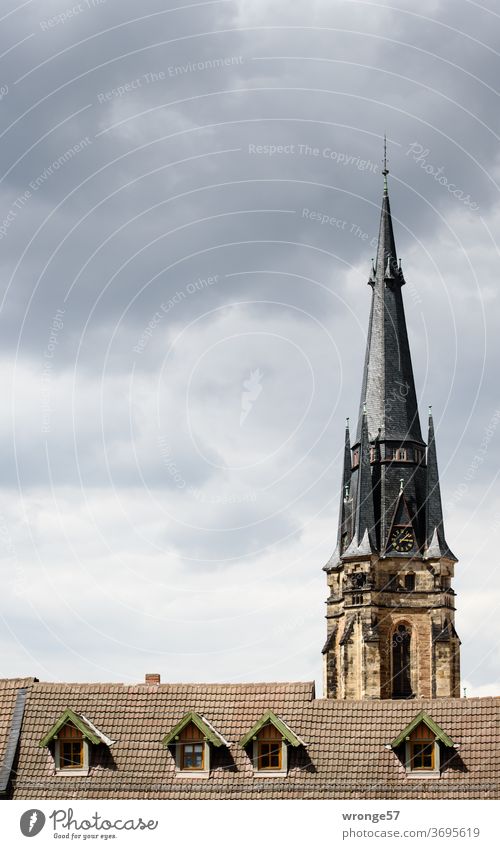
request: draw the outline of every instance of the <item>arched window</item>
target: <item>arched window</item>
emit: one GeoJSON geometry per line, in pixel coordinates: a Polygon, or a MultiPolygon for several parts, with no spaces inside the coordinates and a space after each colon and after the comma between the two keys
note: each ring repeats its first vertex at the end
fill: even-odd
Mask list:
{"type": "Polygon", "coordinates": [[[411,635],[410,631],[405,624],[400,624],[394,632],[392,640],[392,697],[396,699],[410,698],[412,694],[411,683],[410,665],[411,635]]]}

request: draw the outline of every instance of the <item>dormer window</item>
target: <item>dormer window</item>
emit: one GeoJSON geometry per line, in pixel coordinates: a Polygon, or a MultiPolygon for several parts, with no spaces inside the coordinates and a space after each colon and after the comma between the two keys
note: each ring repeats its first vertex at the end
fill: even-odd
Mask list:
{"type": "Polygon", "coordinates": [[[302,741],[283,720],[279,718],[271,711],[267,711],[261,718],[240,741],[240,746],[246,749],[252,760],[255,775],[269,776],[286,775],[288,768],[288,748],[304,745],[302,741]]]}
{"type": "Polygon", "coordinates": [[[434,735],[430,729],[422,722],[411,734],[407,745],[407,769],[410,771],[434,771],[436,767],[436,740],[434,735]]]}
{"type": "Polygon", "coordinates": [[[202,777],[209,775],[210,767],[211,746],[219,747],[228,746],[227,742],[216,730],[206,718],[191,711],[183,717],[180,721],[163,739],[163,745],[169,747],[174,757],[177,771],[182,774],[202,777]]]}
{"type": "Polygon", "coordinates": [[[193,770],[203,771],[205,768],[205,741],[202,732],[191,722],[183,731],[180,736],[179,749],[179,768],[182,770],[193,770]]]}
{"type": "Polygon", "coordinates": [[[421,711],[390,745],[404,762],[408,778],[440,778],[440,746],[455,748],[453,742],[425,711],[421,711]]]}
{"type": "Polygon", "coordinates": [[[90,767],[92,748],[101,745],[109,747],[113,745],[113,741],[82,714],[78,714],[70,709],[66,709],[38,745],[43,748],[49,748],[53,756],[57,774],[72,775],[88,775],[90,767]]]}
{"type": "Polygon", "coordinates": [[[353,452],[353,467],[355,467],[359,465],[359,450],[357,447],[353,452]]]}
{"type": "Polygon", "coordinates": [[[67,723],[60,731],[56,744],[56,768],[63,770],[80,770],[84,769],[85,763],[85,754],[89,753],[85,745],[83,734],[71,723],[67,723]]]}
{"type": "Polygon", "coordinates": [[[257,770],[272,770],[281,772],[283,767],[283,750],[284,746],[282,737],[270,722],[258,733],[254,746],[257,770]]]}

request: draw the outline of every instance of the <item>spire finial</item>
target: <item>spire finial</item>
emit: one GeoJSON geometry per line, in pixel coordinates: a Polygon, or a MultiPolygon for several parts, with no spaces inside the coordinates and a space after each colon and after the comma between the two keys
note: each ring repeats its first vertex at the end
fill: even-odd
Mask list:
{"type": "Polygon", "coordinates": [[[387,196],[388,194],[387,176],[389,172],[387,165],[387,141],[386,134],[384,134],[384,160],[383,158],[384,167],[382,173],[384,177],[384,195],[387,196]]]}
{"type": "Polygon", "coordinates": [[[346,420],[346,429],[350,428],[349,427],[349,417],[347,417],[346,420]]]}
{"type": "Polygon", "coordinates": [[[429,405],[428,410],[428,414],[431,419],[432,416],[432,405],[429,405]]]}
{"type": "Polygon", "coordinates": [[[400,478],[400,493],[403,492],[404,486],[404,478],[400,478]]]}

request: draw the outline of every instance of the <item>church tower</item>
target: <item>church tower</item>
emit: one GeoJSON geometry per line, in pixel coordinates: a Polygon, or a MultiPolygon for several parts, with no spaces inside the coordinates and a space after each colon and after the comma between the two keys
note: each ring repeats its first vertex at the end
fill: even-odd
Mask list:
{"type": "Polygon", "coordinates": [[[445,538],[432,414],[429,410],[427,446],[422,438],[402,295],[404,276],[397,259],[387,184],[387,168],[384,164],[384,186],[377,253],[368,282],[373,292],[357,430],[352,444],[347,420],[341,488],[337,546],[325,568],[330,594],[327,600],[327,639],[324,649],[324,695],[333,699],[372,699],[447,698],[460,696],[459,640],[454,625],[455,593],[451,586],[456,560],[445,538]]]}

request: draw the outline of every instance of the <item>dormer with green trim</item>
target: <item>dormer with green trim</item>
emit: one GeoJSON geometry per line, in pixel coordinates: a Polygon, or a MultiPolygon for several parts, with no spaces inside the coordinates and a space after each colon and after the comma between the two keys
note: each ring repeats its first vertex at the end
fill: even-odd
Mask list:
{"type": "Polygon", "coordinates": [[[288,769],[288,746],[295,748],[306,745],[282,719],[276,715],[269,709],[241,739],[239,745],[244,749],[248,748],[251,757],[255,776],[286,776],[288,769]]]}
{"type": "Polygon", "coordinates": [[[109,747],[113,745],[114,741],[101,731],[86,717],[82,714],[78,714],[70,709],[66,709],[39,743],[40,747],[45,748],[50,747],[54,760],[56,773],[74,776],[88,775],[90,767],[90,759],[91,747],[102,745],[109,747]]]}
{"type": "Polygon", "coordinates": [[[388,747],[394,750],[399,755],[405,766],[407,777],[412,778],[440,778],[443,764],[442,750],[457,748],[450,738],[426,712],[422,709],[391,743],[388,747]]]}
{"type": "Polygon", "coordinates": [[[210,764],[211,746],[217,748],[230,746],[223,737],[204,716],[191,711],[184,716],[165,736],[162,741],[163,745],[170,748],[174,756],[177,770],[187,776],[200,777],[208,776],[210,772],[210,764]]]}

